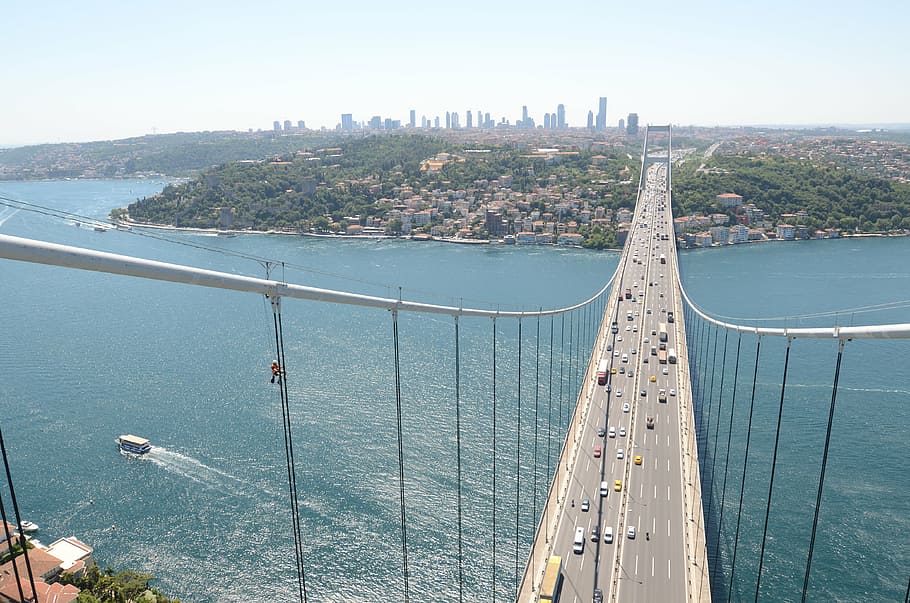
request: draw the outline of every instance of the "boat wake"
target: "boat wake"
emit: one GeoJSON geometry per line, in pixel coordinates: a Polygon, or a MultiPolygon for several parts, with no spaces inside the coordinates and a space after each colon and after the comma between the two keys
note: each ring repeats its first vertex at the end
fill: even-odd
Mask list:
{"type": "Polygon", "coordinates": [[[19,212],[21,210],[18,208],[11,208],[7,207],[0,211],[0,227],[2,227],[5,222],[19,212]]]}
{"type": "Polygon", "coordinates": [[[252,496],[247,490],[247,485],[239,478],[219,469],[209,466],[195,458],[162,447],[152,446],[151,452],[144,456],[151,462],[174,474],[188,479],[204,486],[227,493],[240,496],[252,496]]]}

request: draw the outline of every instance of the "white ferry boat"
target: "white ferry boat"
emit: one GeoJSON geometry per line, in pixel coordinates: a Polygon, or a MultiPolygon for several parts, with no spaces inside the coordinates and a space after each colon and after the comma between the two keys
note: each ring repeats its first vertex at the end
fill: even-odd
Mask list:
{"type": "Polygon", "coordinates": [[[133,435],[129,434],[118,437],[115,441],[118,446],[121,453],[131,455],[144,455],[151,451],[151,446],[148,439],[133,435]]]}

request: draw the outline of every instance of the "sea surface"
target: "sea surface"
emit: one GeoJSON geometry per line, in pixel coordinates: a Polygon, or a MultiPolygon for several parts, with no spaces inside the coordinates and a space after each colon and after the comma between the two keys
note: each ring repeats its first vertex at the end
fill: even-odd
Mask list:
{"type": "MultiPolygon", "coordinates": [[[[73,535],[93,546],[100,565],[151,572],[162,591],[189,602],[290,600],[296,598],[295,560],[279,395],[268,379],[275,337],[271,307],[260,296],[2,260],[0,269],[0,421],[23,517],[39,524],[42,542],[73,535]],[[146,459],[120,457],[112,440],[123,432],[149,437],[155,447],[146,459]]],[[[416,601],[458,600],[458,527],[456,399],[461,423],[463,588],[467,599],[488,598],[495,578],[496,600],[512,599],[516,560],[522,565],[549,479],[548,461],[557,455],[597,314],[584,308],[564,317],[496,321],[495,339],[492,319],[461,319],[456,392],[455,325],[450,317],[404,314],[399,318],[402,410],[410,597],[416,601]],[[492,496],[492,459],[497,459],[495,505],[492,496]],[[496,432],[492,428],[494,393],[498,404],[496,432]]],[[[195,233],[93,230],[82,217],[103,219],[111,209],[161,190],[166,182],[148,180],[0,183],[0,195],[49,209],[17,211],[0,205],[0,233],[300,284],[456,306],[528,311],[573,305],[596,294],[613,273],[619,256],[614,252],[262,235],[223,237],[195,233]],[[49,208],[74,214],[61,219],[49,208]]],[[[403,591],[392,319],[386,311],[285,299],[282,308],[308,598],[312,601],[403,600],[403,591]]],[[[903,600],[910,568],[907,435],[910,382],[905,341],[856,341],[846,345],[808,599],[818,601],[903,600]]],[[[906,305],[871,313],[861,308],[910,300],[910,238],[777,243],[681,253],[685,287],[701,309],[729,320],[839,312],[815,319],[784,319],[786,325],[910,322],[906,305]]],[[[836,354],[834,343],[793,343],[784,419],[761,589],[762,601],[799,600],[836,354]]],[[[763,342],[756,414],[732,599],[753,598],[783,362],[783,343],[763,342]]],[[[727,452],[723,409],[703,425],[717,512],[724,468],[728,474],[719,559],[729,567],[729,523],[736,515],[744,452],[739,434],[727,452]]],[[[732,390],[732,346],[723,371],[716,371],[713,395],[732,390]]],[[[738,381],[737,398],[749,397],[753,364],[738,381]]],[[[730,432],[743,434],[746,416],[738,401],[730,432]]]]}

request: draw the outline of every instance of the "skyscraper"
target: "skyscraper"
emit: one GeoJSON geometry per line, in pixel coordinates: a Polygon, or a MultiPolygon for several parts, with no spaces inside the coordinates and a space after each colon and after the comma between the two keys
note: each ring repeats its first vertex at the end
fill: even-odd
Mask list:
{"type": "Polygon", "coordinates": [[[627,118],[627,122],[626,131],[627,135],[634,136],[638,134],[638,117],[637,113],[629,113],[627,118]]]}
{"type": "Polygon", "coordinates": [[[587,128],[589,129],[593,129],[594,127],[594,116],[593,111],[589,110],[587,120],[587,128]]]}
{"type": "Polygon", "coordinates": [[[523,106],[522,107],[522,114],[521,127],[528,127],[529,125],[528,112],[527,106],[525,105],[523,106]]]}
{"type": "Polygon", "coordinates": [[[559,104],[557,107],[557,128],[562,129],[566,128],[567,126],[565,118],[565,108],[563,104],[559,104]]]}
{"type": "Polygon", "coordinates": [[[544,128],[546,129],[550,129],[551,127],[551,120],[550,115],[549,113],[545,113],[544,118],[544,128]]]}
{"type": "Polygon", "coordinates": [[[410,112],[409,126],[413,129],[416,125],[416,111],[413,109],[411,109],[410,112]]]}
{"type": "Polygon", "coordinates": [[[596,119],[596,130],[601,131],[606,130],[606,119],[607,97],[599,97],[599,108],[598,113],[596,119]]]}
{"type": "Polygon", "coordinates": [[[273,130],[276,131],[280,131],[281,129],[281,123],[277,120],[276,119],[273,123],[273,130]]]}
{"type": "Polygon", "coordinates": [[[445,127],[448,129],[452,128],[451,123],[451,114],[448,110],[446,113],[446,123],[445,127]]]}
{"type": "Polygon", "coordinates": [[[352,114],[341,114],[341,118],[342,130],[349,131],[353,130],[353,125],[352,114]]]}
{"type": "Polygon", "coordinates": [[[472,128],[473,126],[472,110],[467,110],[466,113],[466,128],[472,128]]]}

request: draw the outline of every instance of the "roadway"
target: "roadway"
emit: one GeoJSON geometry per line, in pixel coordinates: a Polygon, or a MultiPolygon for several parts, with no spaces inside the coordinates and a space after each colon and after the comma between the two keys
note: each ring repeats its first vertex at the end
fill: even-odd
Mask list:
{"type": "Polygon", "coordinates": [[[661,343],[676,349],[677,327],[682,322],[669,322],[667,313],[679,307],[671,257],[675,243],[667,200],[667,166],[663,163],[649,166],[636,208],[608,312],[617,329],[606,329],[607,344],[595,347],[603,353],[591,363],[597,366],[602,358],[608,365],[608,385],[595,386],[587,418],[581,430],[579,451],[571,471],[566,496],[569,500],[557,524],[552,553],[563,557],[562,602],[592,601],[596,589],[603,591],[605,601],[664,601],[685,600],[687,591],[686,516],[683,501],[679,400],[680,382],[688,376],[678,374],[678,363],[659,363],[657,354],[661,343]],[[572,552],[577,527],[584,528],[584,549],[580,554],[572,552]],[[667,342],[660,342],[660,324],[666,325],[667,342]],[[606,528],[612,528],[613,543],[603,541],[606,528]],[[647,417],[653,417],[654,429],[647,428],[647,417]],[[601,482],[606,482],[606,496],[601,495],[601,482]],[[616,479],[621,481],[621,490],[617,491],[616,479]],[[591,540],[596,527],[597,540],[591,540]]]}

